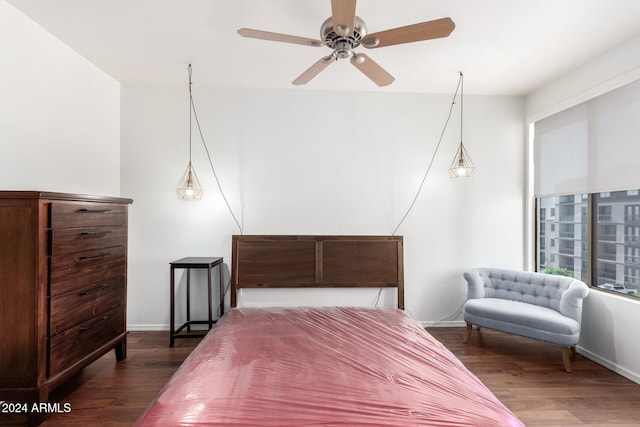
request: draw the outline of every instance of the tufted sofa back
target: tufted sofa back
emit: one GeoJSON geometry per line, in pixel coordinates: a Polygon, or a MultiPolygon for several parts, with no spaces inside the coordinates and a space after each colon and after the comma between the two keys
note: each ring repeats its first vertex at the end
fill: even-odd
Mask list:
{"type": "Polygon", "coordinates": [[[580,281],[570,277],[531,272],[493,268],[478,268],[465,273],[466,280],[472,280],[476,283],[470,290],[469,298],[498,298],[527,303],[549,308],[559,312],[564,315],[580,321],[582,305],[582,300],[588,293],[588,286],[580,281]]]}

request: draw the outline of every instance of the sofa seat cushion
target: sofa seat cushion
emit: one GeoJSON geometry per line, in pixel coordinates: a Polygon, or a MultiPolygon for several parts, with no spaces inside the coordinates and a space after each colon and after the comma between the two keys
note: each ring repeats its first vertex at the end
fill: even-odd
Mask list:
{"type": "Polygon", "coordinates": [[[580,324],[575,320],[564,316],[553,309],[522,302],[497,298],[480,298],[467,300],[464,307],[464,320],[471,324],[496,330],[565,346],[573,346],[577,344],[580,333],[580,324]]]}

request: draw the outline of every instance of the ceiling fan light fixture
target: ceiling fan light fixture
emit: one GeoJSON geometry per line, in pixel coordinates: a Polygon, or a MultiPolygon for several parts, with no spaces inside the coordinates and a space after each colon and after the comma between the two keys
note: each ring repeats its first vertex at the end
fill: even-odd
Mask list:
{"type": "Polygon", "coordinates": [[[344,59],[351,57],[353,55],[352,48],[350,44],[346,42],[339,42],[341,43],[337,43],[334,52],[337,58],[344,59]]]}

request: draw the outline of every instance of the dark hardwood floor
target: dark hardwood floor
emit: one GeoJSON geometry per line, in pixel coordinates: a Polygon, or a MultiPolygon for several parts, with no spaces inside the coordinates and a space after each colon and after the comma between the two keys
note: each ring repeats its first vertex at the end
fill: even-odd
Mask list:
{"type": "Polygon", "coordinates": [[[450,350],[517,416],[529,427],[542,426],[567,427],[588,425],[602,427],[640,426],[640,385],[625,378],[578,354],[572,357],[572,373],[564,372],[560,347],[484,329],[479,331],[474,328],[469,344],[462,343],[465,328],[427,328],[429,332],[450,350]]]}
{"type": "MultiPolygon", "coordinates": [[[[475,329],[469,344],[461,344],[465,328],[428,328],[429,332],[442,342],[475,374],[492,390],[497,397],[529,427],[542,426],[640,426],[640,386],[579,355],[573,357],[573,373],[564,373],[560,349],[556,347],[483,329],[479,334],[475,329]]],[[[51,395],[50,402],[70,403],[70,413],[51,414],[41,426],[46,427],[108,427],[131,426],[144,411],[153,398],[200,340],[196,339],[177,340],[174,348],[168,348],[168,332],[130,332],[128,339],[128,356],[125,362],[116,363],[113,352],[95,362],[51,395]]],[[[0,414],[0,425],[24,425],[24,419],[0,414]]]]}
{"type": "MultiPolygon", "coordinates": [[[[198,338],[176,340],[174,347],[169,349],[169,331],[164,332],[130,332],[128,336],[127,360],[116,363],[115,352],[110,352],[86,368],[78,375],[50,394],[49,402],[70,403],[71,411],[67,413],[49,414],[41,427],[130,427],[144,411],[162,387],[199,342],[198,338]]],[[[26,418],[13,417],[9,418],[0,414],[0,425],[26,425],[26,418]]]]}

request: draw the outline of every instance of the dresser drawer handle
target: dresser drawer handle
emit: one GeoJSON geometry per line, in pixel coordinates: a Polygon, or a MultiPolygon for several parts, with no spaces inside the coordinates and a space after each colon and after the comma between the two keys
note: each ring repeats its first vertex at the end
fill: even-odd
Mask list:
{"type": "Polygon", "coordinates": [[[108,321],[111,318],[108,316],[103,316],[100,320],[95,323],[94,324],[87,327],[80,328],[79,332],[82,333],[97,327],[102,324],[108,321]]]}
{"type": "Polygon", "coordinates": [[[109,212],[112,210],[110,209],[91,209],[81,208],[83,209],[79,209],[75,212],[82,213],[104,213],[109,212]]]}
{"type": "Polygon", "coordinates": [[[110,285],[106,284],[103,285],[88,291],[84,291],[79,293],[80,296],[84,296],[92,294],[106,289],[110,287],[110,285]]]}
{"type": "Polygon", "coordinates": [[[83,232],[79,234],[82,236],[98,236],[105,235],[111,233],[111,231],[95,231],[91,232],[83,232]]]}
{"type": "Polygon", "coordinates": [[[100,258],[110,255],[110,253],[100,253],[100,254],[89,256],[82,256],[78,258],[80,261],[84,261],[93,259],[100,258]]]}

